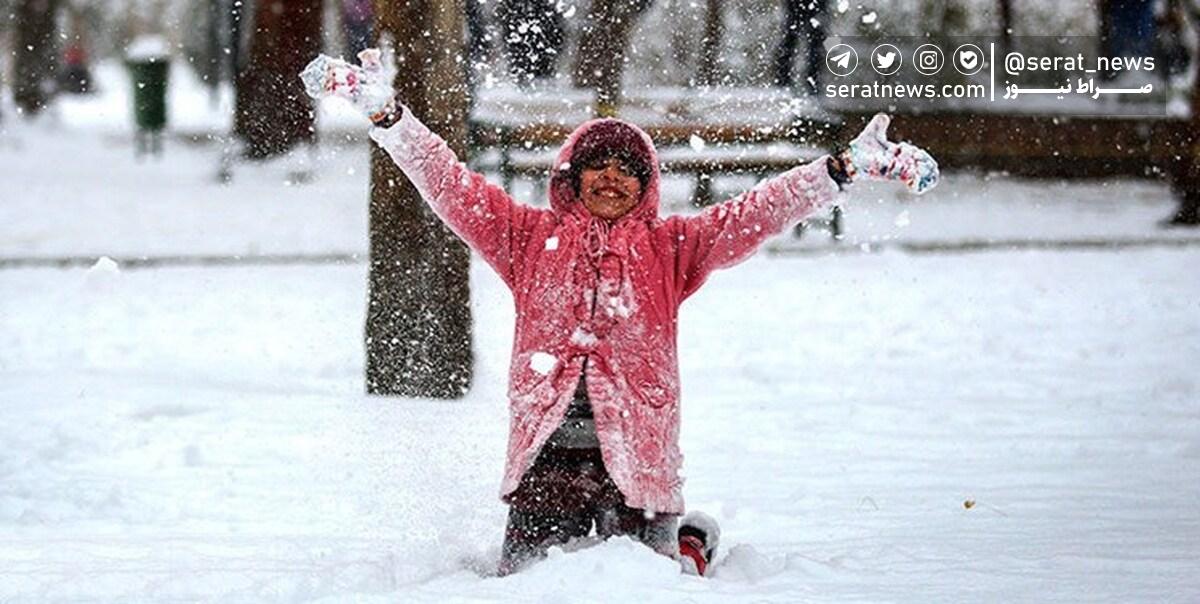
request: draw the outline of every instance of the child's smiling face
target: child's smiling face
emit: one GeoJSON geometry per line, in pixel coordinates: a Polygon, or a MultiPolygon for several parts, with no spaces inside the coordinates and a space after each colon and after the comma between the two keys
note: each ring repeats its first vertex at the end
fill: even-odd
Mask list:
{"type": "Polygon", "coordinates": [[[608,220],[614,220],[624,215],[634,208],[640,201],[642,187],[638,177],[631,174],[631,170],[619,159],[610,157],[593,165],[584,166],[580,172],[579,181],[579,199],[592,215],[608,220]]]}

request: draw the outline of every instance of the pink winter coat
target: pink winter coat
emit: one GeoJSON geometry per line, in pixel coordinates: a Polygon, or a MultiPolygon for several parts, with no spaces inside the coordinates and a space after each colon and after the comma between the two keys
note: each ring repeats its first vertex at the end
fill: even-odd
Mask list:
{"type": "Polygon", "coordinates": [[[631,507],[673,514],[684,512],[678,438],[680,425],[677,320],[680,304],[703,284],[713,270],[733,265],[751,256],[761,244],[832,200],[839,189],[827,172],[824,158],[760,183],[752,191],[691,216],[659,217],[659,171],[652,141],[638,128],[653,167],[639,206],[611,224],[594,217],[583,207],[565,173],[577,139],[602,119],[585,122],[568,138],[559,153],[549,188],[549,210],[521,204],[460,162],[444,141],[408,113],[389,129],[373,128],[371,135],[393,158],[439,217],[498,273],[514,295],[516,322],[509,378],[510,428],[506,469],[500,493],[507,500],[549,436],[559,427],[586,364],[586,381],[605,467],[631,507]]]}

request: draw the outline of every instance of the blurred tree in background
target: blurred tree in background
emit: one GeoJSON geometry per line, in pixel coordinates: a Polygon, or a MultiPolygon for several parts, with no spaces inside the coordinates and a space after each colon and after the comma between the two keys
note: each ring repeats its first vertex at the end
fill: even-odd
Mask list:
{"type": "Polygon", "coordinates": [[[248,157],[258,159],[276,156],[303,142],[312,142],[315,138],[313,103],[304,91],[303,85],[297,76],[307,63],[322,50],[322,0],[261,0],[245,16],[252,16],[246,60],[236,75],[235,133],[245,144],[245,152],[248,157]]]}
{"type": "MultiPolygon", "coordinates": [[[[1186,127],[1187,131],[1180,136],[1187,148],[1173,164],[1172,183],[1179,199],[1179,205],[1175,214],[1167,220],[1169,225],[1194,227],[1200,225],[1200,60],[1194,60],[1192,67],[1193,75],[1190,99],[1190,119],[1186,127]]],[[[1197,38],[1200,38],[1200,3],[1193,6],[1193,17],[1197,38]]]]}
{"type": "Polygon", "coordinates": [[[706,5],[704,35],[701,42],[700,61],[695,83],[702,86],[711,86],[717,84],[719,79],[718,65],[720,57],[720,45],[724,35],[724,0],[707,0],[706,5]]]}
{"type": "Polygon", "coordinates": [[[510,71],[518,83],[525,84],[535,79],[551,78],[556,74],[558,57],[564,42],[564,21],[552,0],[501,0],[497,6],[495,15],[500,26],[508,57],[510,71]]]}
{"type": "Polygon", "coordinates": [[[595,89],[598,115],[613,116],[620,101],[622,76],[627,59],[630,38],[639,17],[651,4],[653,0],[593,0],[581,30],[572,81],[576,87],[595,89]]]}
{"type": "Polygon", "coordinates": [[[43,110],[53,91],[54,82],[58,72],[57,45],[55,37],[57,12],[62,0],[17,0],[15,8],[14,73],[13,97],[18,108],[28,115],[34,115],[43,110]]]}
{"type": "MultiPolygon", "coordinates": [[[[384,151],[373,145],[369,222],[370,242],[369,296],[365,332],[366,358],[366,386],[368,393],[443,398],[461,398],[470,387],[472,375],[471,322],[469,295],[469,253],[465,245],[444,227],[384,151]]],[[[448,142],[460,158],[466,158],[468,95],[463,39],[463,0],[390,0],[378,2],[380,35],[391,38],[398,72],[394,85],[402,102],[419,118],[448,142]]]]}

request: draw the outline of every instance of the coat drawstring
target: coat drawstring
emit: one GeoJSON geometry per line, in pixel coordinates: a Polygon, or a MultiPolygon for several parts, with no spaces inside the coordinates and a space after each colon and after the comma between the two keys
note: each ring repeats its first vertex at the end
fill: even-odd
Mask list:
{"type": "Polygon", "coordinates": [[[598,261],[603,255],[607,247],[608,237],[611,227],[610,223],[606,220],[592,217],[587,220],[587,232],[585,238],[585,247],[593,266],[598,268],[598,261]]]}
{"type": "Polygon", "coordinates": [[[565,350],[568,359],[580,354],[598,361],[598,368],[605,373],[611,373],[607,358],[611,351],[609,344],[604,340],[612,326],[614,318],[604,306],[611,297],[620,295],[621,283],[625,277],[625,263],[615,258],[604,258],[613,252],[609,249],[609,241],[613,226],[611,222],[590,216],[586,223],[584,238],[584,246],[586,254],[586,263],[578,266],[576,275],[583,287],[584,296],[577,302],[576,313],[582,332],[589,338],[599,338],[598,343],[581,344],[572,339],[565,350]],[[602,267],[606,263],[610,269],[614,261],[619,271],[617,275],[606,274],[602,267]]]}

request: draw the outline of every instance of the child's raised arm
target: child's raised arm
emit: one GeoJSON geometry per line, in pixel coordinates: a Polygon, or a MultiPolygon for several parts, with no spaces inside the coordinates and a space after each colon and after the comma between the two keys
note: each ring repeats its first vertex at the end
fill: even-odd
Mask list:
{"type": "Polygon", "coordinates": [[[322,55],[312,62],[302,74],[308,93],[315,98],[334,96],[346,99],[371,119],[374,125],[369,135],[385,150],[443,222],[491,265],[507,283],[512,284],[515,253],[524,246],[522,235],[543,210],[517,203],[499,187],[487,182],[483,176],[468,169],[442,138],[428,128],[396,100],[384,74],[378,50],[370,49],[360,53],[361,67],[322,55]]]}
{"type": "Polygon", "coordinates": [[[712,271],[739,263],[752,255],[763,242],[832,202],[842,187],[860,178],[901,181],[919,195],[936,185],[939,174],[936,162],[924,151],[907,143],[895,144],[886,139],[886,130],[890,120],[886,115],[878,114],[847,149],[795,168],[759,184],[749,191],[735,198],[708,208],[694,216],[673,218],[667,222],[679,244],[676,266],[677,283],[682,299],[694,293],[712,271]]]}

